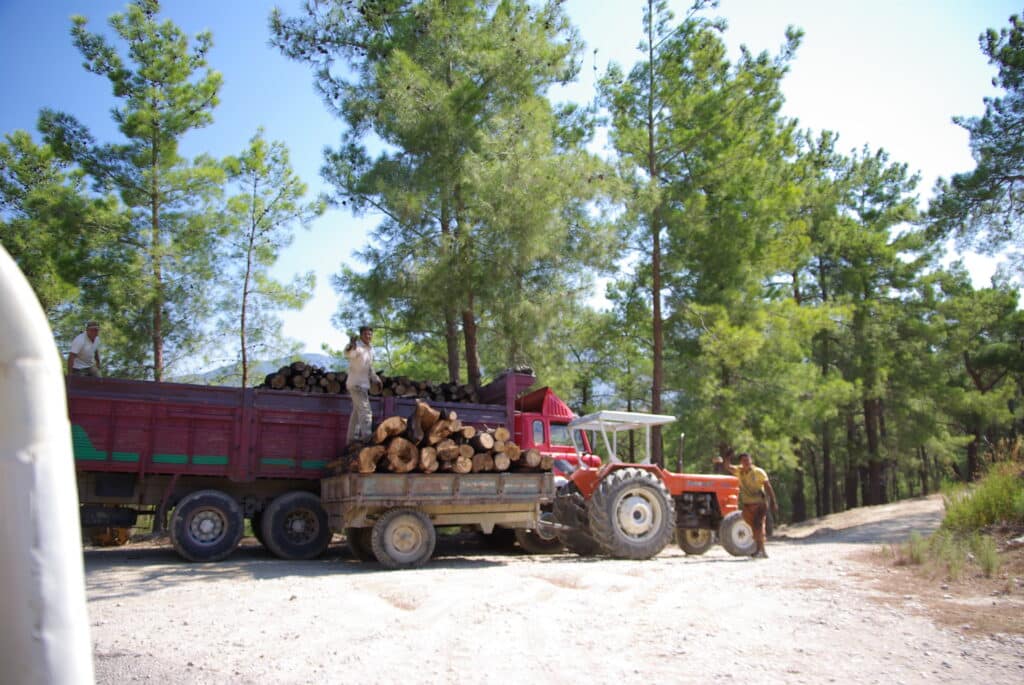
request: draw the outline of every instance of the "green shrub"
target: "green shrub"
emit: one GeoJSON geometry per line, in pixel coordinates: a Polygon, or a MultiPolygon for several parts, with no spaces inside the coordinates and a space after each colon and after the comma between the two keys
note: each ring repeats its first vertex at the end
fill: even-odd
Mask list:
{"type": "Polygon", "coordinates": [[[992,537],[987,535],[974,535],[971,539],[971,548],[976,562],[986,576],[990,578],[998,572],[1001,562],[996,544],[992,537]]]}
{"type": "Polygon", "coordinates": [[[911,533],[907,546],[907,555],[909,562],[915,565],[919,565],[924,562],[929,543],[916,531],[911,533]]]}
{"type": "Polygon", "coordinates": [[[971,486],[959,485],[944,492],[946,512],[942,527],[964,533],[969,533],[999,522],[1024,523],[1024,480],[1020,472],[1020,464],[1012,462],[994,463],[988,474],[971,486]]]}

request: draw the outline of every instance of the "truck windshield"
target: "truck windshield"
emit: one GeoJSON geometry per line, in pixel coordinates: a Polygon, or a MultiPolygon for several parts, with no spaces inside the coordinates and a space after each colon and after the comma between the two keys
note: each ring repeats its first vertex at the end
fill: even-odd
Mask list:
{"type": "Polygon", "coordinates": [[[573,443],[567,425],[551,424],[550,427],[550,445],[568,446],[572,446],[573,443]]]}

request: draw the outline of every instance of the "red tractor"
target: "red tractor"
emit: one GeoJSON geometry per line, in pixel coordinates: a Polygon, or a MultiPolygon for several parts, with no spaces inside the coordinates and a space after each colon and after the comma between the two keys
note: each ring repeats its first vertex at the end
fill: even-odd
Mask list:
{"type": "Polygon", "coordinates": [[[557,493],[553,509],[551,529],[568,549],[584,556],[603,554],[617,558],[646,559],[657,555],[675,537],[684,553],[694,555],[703,554],[714,544],[716,537],[730,554],[748,556],[754,552],[752,532],[737,509],[738,481],[734,476],[672,473],[650,463],[624,463],[616,456],[617,436],[622,431],[644,429],[650,455],[650,427],[675,421],[673,416],[614,411],[601,411],[572,420],[568,426],[575,440],[581,430],[600,432],[610,459],[602,465],[592,468],[584,458],[557,493]]]}

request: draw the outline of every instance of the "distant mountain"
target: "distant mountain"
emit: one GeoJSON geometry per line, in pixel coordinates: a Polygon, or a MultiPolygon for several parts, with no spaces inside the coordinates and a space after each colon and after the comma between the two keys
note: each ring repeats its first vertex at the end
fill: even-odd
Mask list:
{"type": "MultiPolygon", "coordinates": [[[[308,364],[317,366],[330,370],[343,370],[345,366],[335,358],[321,353],[304,353],[268,361],[261,361],[250,369],[249,385],[254,386],[262,383],[265,376],[294,361],[300,360],[308,364]]],[[[201,373],[188,375],[174,378],[175,382],[189,383],[207,385],[240,385],[241,377],[234,364],[229,364],[201,373]]]]}

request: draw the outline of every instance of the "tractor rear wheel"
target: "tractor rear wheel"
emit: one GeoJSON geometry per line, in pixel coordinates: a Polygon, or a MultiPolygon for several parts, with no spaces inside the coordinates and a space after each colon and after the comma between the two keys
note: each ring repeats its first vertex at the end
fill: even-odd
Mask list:
{"type": "Polygon", "coordinates": [[[711,529],[677,528],[676,534],[678,543],[681,549],[688,555],[701,555],[708,551],[714,543],[714,537],[711,529]]]}
{"type": "Polygon", "coordinates": [[[722,545],[732,556],[751,556],[756,549],[756,544],[753,538],[753,531],[742,516],[742,512],[738,511],[728,514],[721,522],[719,532],[719,537],[722,545]]]}
{"type": "Polygon", "coordinates": [[[665,485],[654,473],[639,468],[624,468],[610,473],[599,483],[592,496],[588,509],[590,528],[595,538],[609,556],[628,559],[647,559],[659,554],[672,539],[676,519],[674,503],[665,485]]]}
{"type": "Polygon", "coordinates": [[[601,547],[590,533],[589,522],[586,509],[586,502],[574,483],[570,483],[561,489],[555,499],[553,507],[555,521],[565,527],[558,531],[557,538],[566,548],[580,556],[595,556],[601,552],[601,547]]]}

